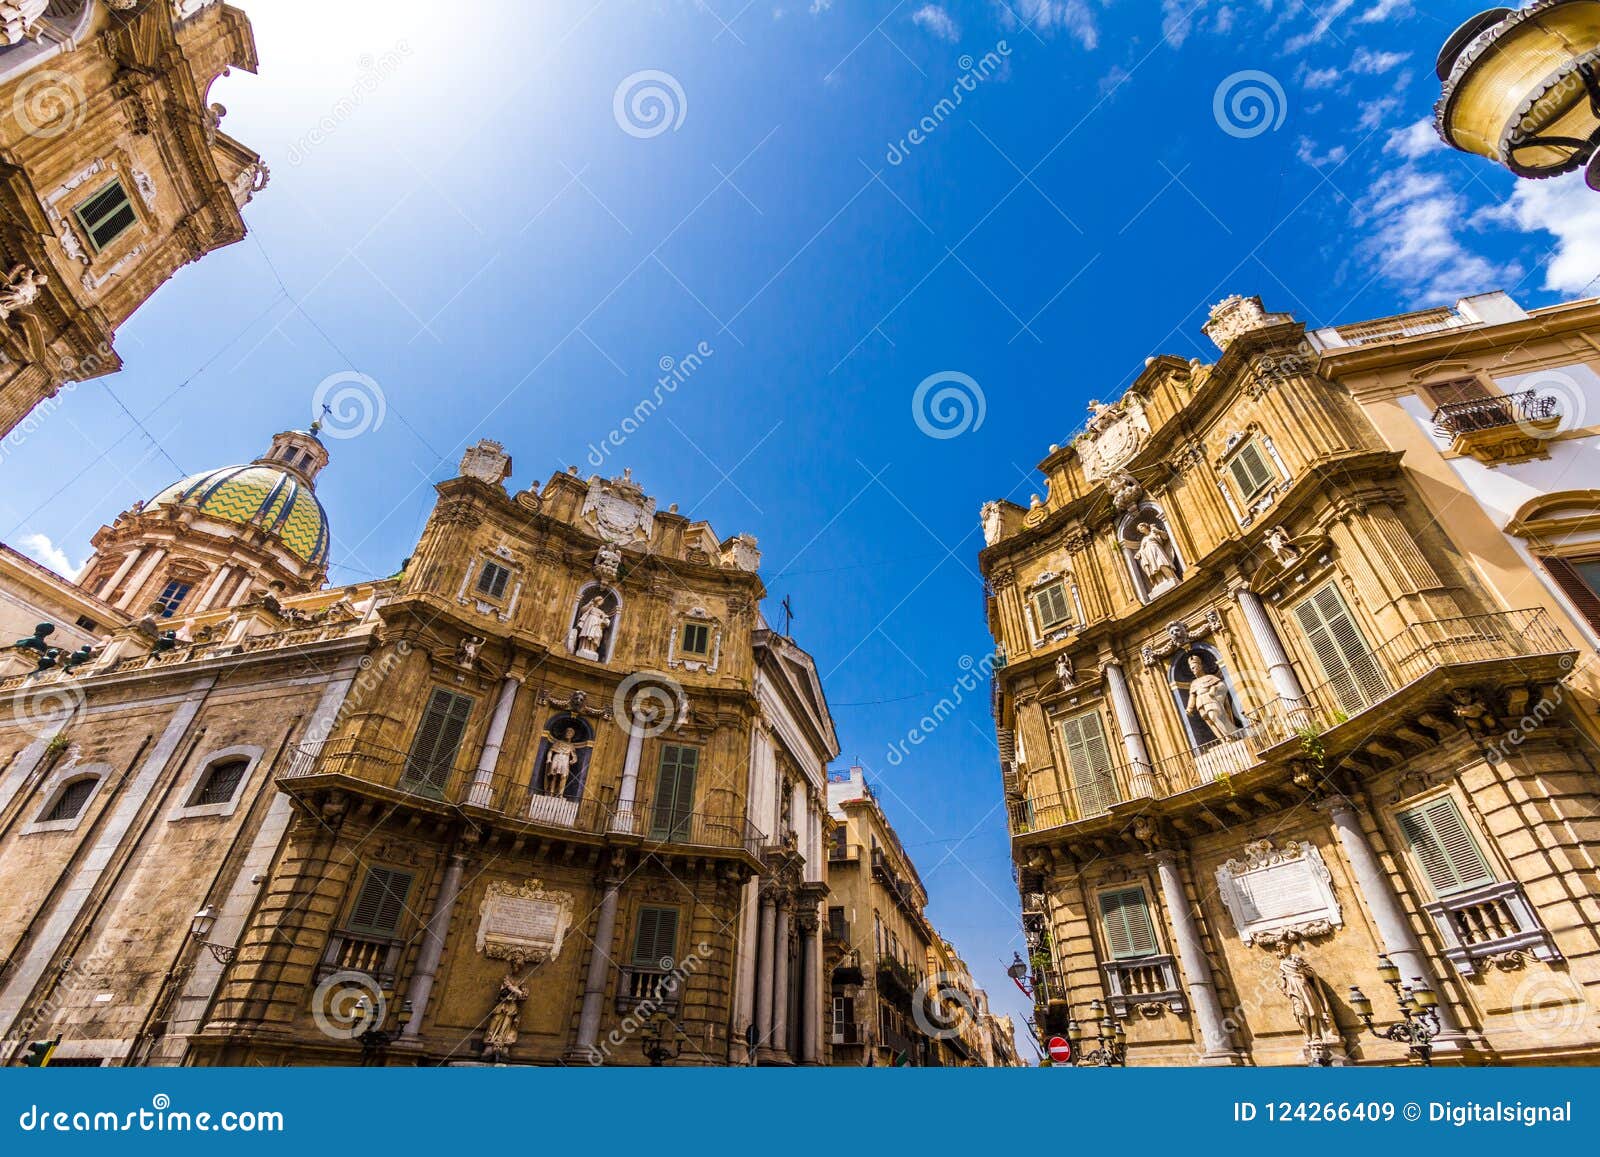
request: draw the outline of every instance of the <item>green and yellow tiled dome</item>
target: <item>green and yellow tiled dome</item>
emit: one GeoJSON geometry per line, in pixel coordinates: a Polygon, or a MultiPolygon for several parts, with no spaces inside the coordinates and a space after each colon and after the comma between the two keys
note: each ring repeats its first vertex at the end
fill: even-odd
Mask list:
{"type": "Polygon", "coordinates": [[[272,464],[259,462],[247,465],[231,466],[196,474],[168,487],[150,501],[149,508],[165,503],[192,506],[211,518],[260,528],[276,536],[288,550],[316,568],[326,566],[331,535],[326,514],[312,487],[288,470],[272,464]]]}

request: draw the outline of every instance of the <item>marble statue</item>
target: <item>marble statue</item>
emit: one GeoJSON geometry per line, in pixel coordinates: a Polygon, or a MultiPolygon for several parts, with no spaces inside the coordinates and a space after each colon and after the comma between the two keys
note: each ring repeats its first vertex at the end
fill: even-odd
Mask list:
{"type": "Polygon", "coordinates": [[[986,545],[992,545],[1001,538],[1003,531],[1003,518],[999,501],[990,501],[983,504],[980,514],[983,535],[986,545]]]}
{"type": "Polygon", "coordinates": [[[1198,653],[1188,656],[1188,666],[1194,677],[1189,685],[1188,711],[1202,720],[1219,739],[1231,739],[1237,735],[1238,729],[1234,722],[1231,696],[1225,681],[1219,675],[1206,673],[1204,660],[1198,653]]]}
{"type": "Polygon", "coordinates": [[[12,314],[36,302],[40,296],[44,285],[48,283],[48,276],[19,263],[11,269],[0,289],[0,322],[8,319],[12,314]]]}
{"type": "Polygon", "coordinates": [[[1135,552],[1135,556],[1151,587],[1177,582],[1178,578],[1171,540],[1165,529],[1160,524],[1146,521],[1138,523],[1137,530],[1140,537],[1135,552]]]}
{"type": "Polygon", "coordinates": [[[585,604],[580,613],[576,624],[577,642],[577,654],[582,658],[597,659],[606,633],[614,618],[605,608],[605,596],[596,595],[585,604]]]}
{"type": "Polygon", "coordinates": [[[1056,675],[1063,688],[1069,690],[1076,686],[1077,679],[1072,659],[1067,654],[1062,654],[1057,659],[1055,666],[1056,675]]]}
{"type": "Polygon", "coordinates": [[[1299,549],[1293,545],[1285,528],[1281,526],[1275,526],[1268,533],[1265,540],[1267,547],[1278,561],[1287,566],[1298,560],[1300,553],[1299,549]]]}
{"type": "Polygon", "coordinates": [[[1328,1002],[1319,978],[1310,963],[1302,956],[1294,952],[1285,944],[1280,950],[1278,989],[1288,998],[1295,1019],[1309,1045],[1318,1045],[1339,1039],[1339,1034],[1328,1002]]]}
{"type": "Polygon", "coordinates": [[[527,989],[518,982],[513,974],[509,973],[501,981],[497,1003],[490,1015],[484,1039],[484,1053],[486,1057],[498,1060],[503,1059],[518,1040],[521,1009],[527,995],[527,989]]]}
{"type": "Polygon", "coordinates": [[[564,796],[569,778],[576,765],[578,747],[574,741],[575,731],[572,727],[566,727],[560,738],[550,738],[543,774],[543,789],[546,794],[554,796],[564,796]]]}

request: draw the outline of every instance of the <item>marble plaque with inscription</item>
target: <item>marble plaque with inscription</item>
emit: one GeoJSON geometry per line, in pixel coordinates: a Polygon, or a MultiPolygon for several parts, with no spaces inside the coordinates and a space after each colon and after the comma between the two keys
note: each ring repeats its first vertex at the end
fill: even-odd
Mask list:
{"type": "Polygon", "coordinates": [[[481,907],[477,941],[477,950],[492,958],[521,960],[531,962],[556,959],[572,919],[573,896],[569,893],[546,891],[537,880],[520,886],[494,880],[490,885],[481,907]]]}
{"type": "Polygon", "coordinates": [[[1219,893],[1245,943],[1278,941],[1288,932],[1310,935],[1323,934],[1342,925],[1342,912],[1331,886],[1331,876],[1316,846],[1291,840],[1281,849],[1264,840],[1248,845],[1243,858],[1231,859],[1216,870],[1219,893]]]}

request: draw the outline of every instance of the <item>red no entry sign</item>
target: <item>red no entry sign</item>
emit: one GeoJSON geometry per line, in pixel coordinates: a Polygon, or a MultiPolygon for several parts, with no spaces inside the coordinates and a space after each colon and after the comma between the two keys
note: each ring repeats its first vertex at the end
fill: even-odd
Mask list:
{"type": "Polygon", "coordinates": [[[1048,1051],[1052,1060],[1056,1064],[1066,1064],[1071,1061],[1072,1053],[1070,1042],[1059,1036],[1053,1036],[1048,1042],[1048,1051]]]}

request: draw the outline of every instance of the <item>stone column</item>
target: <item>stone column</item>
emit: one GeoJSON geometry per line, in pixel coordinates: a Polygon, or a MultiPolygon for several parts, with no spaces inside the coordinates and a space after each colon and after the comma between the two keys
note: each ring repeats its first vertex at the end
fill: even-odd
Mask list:
{"type": "Polygon", "coordinates": [[[466,856],[457,850],[450,855],[433,909],[425,929],[408,995],[412,1005],[412,1017],[403,1028],[403,1037],[414,1038],[419,1035],[444,948],[455,905],[458,898],[466,856]]]}
{"type": "Polygon", "coordinates": [[[1235,588],[1234,593],[1244,615],[1249,631],[1266,663],[1269,676],[1277,693],[1290,711],[1298,709],[1304,698],[1303,688],[1272,620],[1259,597],[1242,584],[1235,588]]]}
{"type": "Polygon", "coordinates": [[[586,974],[577,1039],[565,1058],[568,1063],[600,1064],[603,1056],[596,1047],[603,1008],[603,1000],[612,963],[610,953],[614,936],[621,879],[608,874],[604,881],[604,891],[597,916],[595,934],[586,974]]]}
{"type": "Polygon", "coordinates": [[[1203,1048],[1202,1063],[1212,1065],[1237,1063],[1238,1057],[1231,1041],[1224,1014],[1213,983],[1210,965],[1178,866],[1177,854],[1170,850],[1156,852],[1155,860],[1165,903],[1171,917],[1177,952],[1203,1048]]]}
{"type": "Polygon", "coordinates": [[[167,552],[163,549],[155,548],[143,560],[130,580],[127,588],[115,604],[118,608],[135,612],[142,612],[143,608],[132,608],[131,603],[133,598],[145,585],[156,568],[165,557],[167,552]]]}
{"type": "Polygon", "coordinates": [[[611,831],[635,833],[634,810],[644,734],[647,724],[636,712],[627,728],[628,739],[615,813],[611,825],[611,831]]]}
{"type": "Polygon", "coordinates": [[[1376,926],[1386,954],[1399,968],[1404,984],[1421,977],[1439,996],[1437,1013],[1441,1029],[1439,1041],[1457,1044],[1464,1038],[1457,1021],[1429,968],[1420,942],[1394,891],[1362,826],[1359,812],[1351,800],[1343,796],[1332,796],[1315,806],[1329,816],[1363,898],[1376,926]]]}
{"type": "Polygon", "coordinates": [[[230,564],[220,564],[206,588],[194,607],[193,612],[197,614],[209,609],[220,593],[231,572],[230,564]]]}
{"type": "Polygon", "coordinates": [[[801,1031],[799,1064],[818,1065],[819,989],[819,961],[817,957],[819,917],[814,906],[808,906],[799,912],[797,919],[800,938],[801,1031]]]}
{"type": "Polygon", "coordinates": [[[777,904],[773,965],[772,1049],[776,1060],[790,1061],[788,1016],[790,987],[789,952],[793,916],[791,896],[780,896],[777,904]]]}
{"type": "Polygon", "coordinates": [[[1129,689],[1119,659],[1112,657],[1103,662],[1102,671],[1119,728],[1130,774],[1130,790],[1135,798],[1151,797],[1154,793],[1152,767],[1129,689]]]}
{"type": "Polygon", "coordinates": [[[521,674],[508,673],[503,680],[477,765],[468,800],[471,806],[489,807],[493,799],[493,780],[509,720],[522,679],[521,674]]]}
{"type": "Polygon", "coordinates": [[[775,897],[770,887],[763,887],[760,897],[760,905],[756,1003],[757,1049],[758,1059],[769,1059],[773,1037],[773,966],[776,931],[775,897]]]}
{"type": "Polygon", "coordinates": [[[128,552],[114,573],[101,589],[105,592],[105,601],[109,602],[117,587],[140,558],[144,556],[145,548],[139,548],[128,552]]]}

